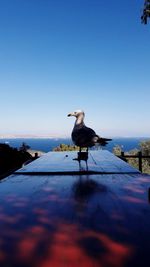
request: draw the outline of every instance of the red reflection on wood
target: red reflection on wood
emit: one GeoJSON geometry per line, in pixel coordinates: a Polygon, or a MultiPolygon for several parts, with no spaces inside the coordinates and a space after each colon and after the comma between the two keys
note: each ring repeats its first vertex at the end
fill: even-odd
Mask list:
{"type": "MultiPolygon", "coordinates": [[[[49,253],[48,257],[45,259],[43,261],[39,266],[40,267],[47,267],[51,266],[56,267],[65,266],[78,267],[79,265],[89,267],[93,267],[93,261],[91,261],[89,256],[84,253],[83,252],[77,241],[79,237],[80,238],[81,233],[79,233],[76,227],[77,226],[66,224],[60,224],[58,230],[54,235],[52,245],[50,246],[49,253]]],[[[101,267],[101,264],[96,264],[95,267],[101,267]]]]}
{"type": "Polygon", "coordinates": [[[50,218],[44,216],[41,216],[37,217],[38,222],[46,224],[51,224],[51,222],[50,218]]]}
{"type": "Polygon", "coordinates": [[[5,260],[6,257],[4,253],[2,252],[4,251],[0,251],[0,260],[1,262],[5,260]]]}
{"type": "Polygon", "coordinates": [[[25,207],[29,204],[28,203],[27,201],[22,201],[18,200],[18,202],[14,203],[13,204],[14,207],[21,207],[19,208],[25,207]]]}
{"type": "Polygon", "coordinates": [[[4,240],[0,239],[0,261],[3,261],[5,259],[5,255],[1,248],[3,243],[3,241],[4,240]]]}
{"type": "Polygon", "coordinates": [[[103,234],[100,234],[100,238],[104,245],[107,249],[107,253],[108,254],[104,255],[104,265],[105,267],[107,263],[109,267],[110,266],[124,266],[125,263],[128,258],[132,255],[133,251],[133,250],[130,246],[122,244],[118,242],[111,240],[110,237],[107,236],[103,234]]]}
{"type": "Polygon", "coordinates": [[[14,216],[10,216],[3,213],[1,213],[0,216],[0,220],[5,223],[15,224],[16,223],[20,221],[24,216],[25,215],[18,214],[14,216]]]}
{"type": "Polygon", "coordinates": [[[133,185],[126,185],[124,188],[136,193],[142,194],[146,193],[145,192],[143,189],[134,187],[133,185]]]}
{"type": "Polygon", "coordinates": [[[56,194],[52,194],[48,196],[47,195],[47,200],[50,201],[59,201],[60,199],[60,197],[56,194]]]}
{"type": "Polygon", "coordinates": [[[124,220],[124,217],[120,214],[114,211],[113,211],[111,215],[112,218],[118,220],[124,220]]]}
{"type": "Polygon", "coordinates": [[[43,209],[44,208],[35,208],[34,207],[33,212],[39,215],[47,215],[48,213],[48,211],[43,209]]]}
{"type": "Polygon", "coordinates": [[[129,202],[137,204],[144,204],[148,203],[144,200],[140,198],[129,196],[125,196],[120,199],[122,199],[129,202]]]}
{"type": "Polygon", "coordinates": [[[45,231],[44,227],[36,225],[27,230],[24,234],[24,236],[23,236],[18,244],[18,249],[17,247],[18,255],[18,259],[22,261],[28,262],[32,261],[30,260],[36,260],[36,258],[34,259],[34,258],[36,255],[36,250],[39,243],[44,237],[45,235],[45,231]]]}
{"type": "Polygon", "coordinates": [[[51,192],[55,189],[54,188],[50,187],[45,187],[44,186],[43,191],[47,192],[51,192]]]}
{"type": "Polygon", "coordinates": [[[51,219],[49,215],[48,216],[48,211],[41,208],[34,208],[33,211],[37,216],[37,221],[40,223],[45,223],[43,224],[47,223],[45,224],[51,224],[51,219]]]}
{"type": "MultiPolygon", "coordinates": [[[[38,267],[47,267],[51,266],[55,267],[66,266],[76,267],[80,266],[93,267],[113,266],[117,267],[124,266],[125,262],[131,255],[133,250],[127,245],[114,241],[109,237],[107,235],[98,233],[91,231],[79,231],[75,225],[62,224],[58,226],[58,231],[54,234],[53,238],[53,242],[49,250],[49,254],[38,267]],[[103,246],[99,248],[99,251],[96,257],[91,256],[86,250],[86,246],[79,244],[83,240],[90,239],[90,238],[98,242],[103,246]],[[103,248],[106,250],[103,252],[103,248]]],[[[91,244],[91,250],[93,249],[91,244]]]]}
{"type": "Polygon", "coordinates": [[[150,183],[150,178],[148,177],[142,177],[138,178],[138,181],[141,181],[143,183],[150,183]]]}
{"type": "Polygon", "coordinates": [[[42,236],[45,232],[45,231],[44,227],[37,225],[34,226],[29,229],[29,232],[33,235],[39,235],[37,236],[41,235],[42,236]]]}
{"type": "Polygon", "coordinates": [[[26,261],[32,258],[33,255],[37,245],[37,240],[31,237],[28,237],[24,238],[24,239],[20,241],[18,251],[19,258],[23,261],[25,260],[26,261]]]}
{"type": "Polygon", "coordinates": [[[8,194],[10,195],[6,195],[5,198],[4,197],[6,203],[10,203],[15,207],[26,207],[28,205],[29,201],[27,198],[23,197],[19,196],[21,197],[19,197],[14,194],[8,194]]]}
{"type": "Polygon", "coordinates": [[[45,202],[53,202],[51,201],[58,203],[62,203],[60,204],[64,203],[66,204],[69,203],[74,203],[74,200],[69,198],[63,198],[56,194],[50,194],[52,195],[48,195],[42,198],[42,202],[44,203],[45,202]]]}
{"type": "MultiPolygon", "coordinates": [[[[30,266],[37,267],[47,267],[51,266],[54,267],[67,266],[76,267],[80,266],[93,267],[104,267],[108,266],[123,267],[126,262],[131,256],[133,251],[131,247],[126,244],[112,240],[111,237],[105,234],[93,231],[94,230],[84,230],[77,225],[76,224],[60,223],[57,221],[53,221],[53,225],[55,225],[55,229],[51,231],[43,226],[39,225],[35,225],[31,226],[23,232],[16,233],[16,242],[15,247],[16,255],[13,255],[13,259],[21,264],[24,263],[30,266]],[[43,258],[39,253],[39,244],[46,244],[46,252],[43,258]]],[[[5,260],[3,252],[0,255],[0,261],[5,260]]],[[[9,236],[15,236],[14,234],[12,235],[9,231],[9,236]]],[[[8,253],[7,257],[10,255],[8,253]]]]}
{"type": "Polygon", "coordinates": [[[6,195],[4,199],[5,199],[6,202],[12,202],[16,201],[16,195],[11,194],[13,195],[10,194],[8,195],[6,195]]]}

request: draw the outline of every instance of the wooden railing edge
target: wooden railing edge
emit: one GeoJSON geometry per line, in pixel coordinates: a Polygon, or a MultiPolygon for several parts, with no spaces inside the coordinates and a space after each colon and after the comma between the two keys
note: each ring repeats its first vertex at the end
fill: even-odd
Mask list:
{"type": "Polygon", "coordinates": [[[121,153],[122,154],[118,156],[119,158],[126,161],[127,163],[127,160],[125,159],[130,158],[137,158],[138,159],[139,171],[142,172],[142,159],[150,159],[150,156],[142,155],[142,152],[140,151],[136,154],[138,155],[130,155],[128,154],[127,156],[123,150],[121,153]]]}

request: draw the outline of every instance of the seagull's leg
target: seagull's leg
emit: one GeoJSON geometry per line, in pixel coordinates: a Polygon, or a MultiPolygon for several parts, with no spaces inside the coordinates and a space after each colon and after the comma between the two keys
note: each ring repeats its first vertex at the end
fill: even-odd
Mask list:
{"type": "Polygon", "coordinates": [[[79,159],[79,171],[81,171],[82,170],[81,165],[81,161],[79,159]]]}
{"type": "Polygon", "coordinates": [[[87,164],[88,160],[88,147],[86,147],[86,153],[85,151],[86,155],[86,160],[85,158],[86,166],[86,171],[88,171],[88,162],[87,164]]]}
{"type": "Polygon", "coordinates": [[[88,171],[88,163],[86,159],[86,171],[88,171]]]}
{"type": "Polygon", "coordinates": [[[82,160],[81,159],[81,147],[79,147],[78,157],[78,161],[82,160]]]}

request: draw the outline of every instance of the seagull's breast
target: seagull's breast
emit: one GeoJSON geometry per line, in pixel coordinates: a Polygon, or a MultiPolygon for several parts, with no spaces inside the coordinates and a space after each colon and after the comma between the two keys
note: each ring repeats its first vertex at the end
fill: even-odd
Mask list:
{"type": "Polygon", "coordinates": [[[75,126],[72,132],[72,139],[75,144],[76,145],[82,147],[89,147],[93,146],[96,142],[95,137],[96,139],[96,134],[93,129],[86,127],[85,125],[81,127],[77,126],[75,126]]]}

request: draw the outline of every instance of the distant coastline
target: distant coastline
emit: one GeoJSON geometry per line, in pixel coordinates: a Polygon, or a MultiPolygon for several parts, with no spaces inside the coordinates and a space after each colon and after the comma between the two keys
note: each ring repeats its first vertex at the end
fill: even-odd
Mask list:
{"type": "MultiPolygon", "coordinates": [[[[47,152],[51,151],[55,148],[61,144],[71,145],[73,144],[71,138],[63,137],[65,138],[55,137],[49,137],[47,138],[42,136],[42,137],[37,136],[27,137],[22,137],[16,136],[10,137],[5,137],[5,138],[1,136],[0,139],[0,143],[4,143],[10,145],[11,147],[18,148],[22,145],[23,142],[30,146],[30,149],[36,151],[47,152]]],[[[112,137],[113,140],[104,148],[112,152],[113,148],[113,147],[118,145],[122,147],[122,150],[127,151],[129,151],[136,148],[140,149],[139,145],[141,141],[143,141],[150,140],[150,137],[112,137]]]]}
{"type": "Polygon", "coordinates": [[[34,135],[0,135],[0,139],[8,139],[6,138],[11,139],[22,139],[20,138],[29,139],[49,139],[47,138],[51,139],[66,138],[70,138],[65,136],[65,137],[47,135],[41,136],[43,135],[36,135],[38,136],[34,135]]]}
{"type": "MultiPolygon", "coordinates": [[[[3,134],[5,135],[0,135],[0,139],[19,139],[23,138],[28,139],[69,139],[70,137],[71,136],[67,136],[51,135],[35,135],[21,134],[23,135],[19,134],[15,135],[11,134],[3,134]]],[[[115,139],[125,139],[130,138],[128,139],[134,138],[132,139],[137,138],[135,139],[140,138],[138,139],[143,138],[141,139],[146,138],[146,139],[150,138],[150,134],[149,136],[106,136],[104,137],[115,139]]]]}

